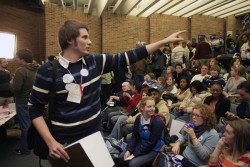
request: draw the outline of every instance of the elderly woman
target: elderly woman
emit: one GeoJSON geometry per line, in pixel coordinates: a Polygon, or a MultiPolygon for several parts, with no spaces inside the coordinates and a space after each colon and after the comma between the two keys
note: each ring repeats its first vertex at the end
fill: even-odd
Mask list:
{"type": "Polygon", "coordinates": [[[184,159],[182,163],[183,166],[194,167],[200,166],[203,165],[207,165],[210,155],[213,151],[219,139],[219,135],[215,129],[216,125],[216,117],[214,113],[212,112],[208,106],[203,104],[199,104],[194,107],[191,116],[194,127],[190,127],[189,124],[184,125],[184,126],[180,133],[182,134],[182,135],[175,144],[172,150],[174,154],[179,154],[180,152],[180,145],[185,143],[188,142],[188,145],[183,152],[184,159]]]}
{"type": "Polygon", "coordinates": [[[155,158],[160,149],[164,144],[163,138],[164,136],[164,126],[165,126],[163,121],[160,117],[155,115],[155,102],[154,98],[150,97],[145,97],[147,98],[142,99],[140,104],[140,108],[142,112],[142,114],[137,117],[135,122],[134,124],[132,136],[131,140],[127,147],[126,151],[122,153],[119,157],[120,162],[128,162],[129,167],[135,167],[150,166],[155,158]]]}
{"type": "Polygon", "coordinates": [[[211,155],[209,162],[209,167],[218,167],[222,166],[233,167],[249,167],[250,165],[250,123],[245,120],[239,119],[234,121],[230,122],[226,125],[226,130],[223,137],[221,138],[217,144],[215,149],[211,155]]]}

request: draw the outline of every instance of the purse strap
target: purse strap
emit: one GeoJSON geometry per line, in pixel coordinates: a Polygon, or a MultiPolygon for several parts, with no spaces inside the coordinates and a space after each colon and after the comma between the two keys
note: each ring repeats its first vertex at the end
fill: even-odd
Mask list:
{"type": "MultiPolygon", "coordinates": [[[[48,126],[50,126],[51,126],[51,119],[53,115],[54,109],[54,104],[56,91],[55,87],[56,89],[56,80],[58,65],[58,60],[56,60],[48,62],[52,65],[52,84],[50,85],[49,94],[49,101],[48,116],[48,126]]],[[[51,131],[51,128],[49,127],[50,129],[51,131]]]]}

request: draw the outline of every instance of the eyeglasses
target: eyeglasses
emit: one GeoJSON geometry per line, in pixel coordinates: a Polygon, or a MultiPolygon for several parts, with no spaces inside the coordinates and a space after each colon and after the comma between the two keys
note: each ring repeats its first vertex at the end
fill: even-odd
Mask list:
{"type": "Polygon", "coordinates": [[[197,114],[193,114],[193,113],[189,115],[192,117],[198,118],[203,117],[197,114]]]}

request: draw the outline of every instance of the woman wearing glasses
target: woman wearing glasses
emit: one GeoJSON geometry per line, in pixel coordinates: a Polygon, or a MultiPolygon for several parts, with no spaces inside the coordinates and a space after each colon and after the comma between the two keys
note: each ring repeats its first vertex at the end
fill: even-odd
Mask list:
{"type": "Polygon", "coordinates": [[[185,166],[191,167],[195,167],[203,165],[207,165],[210,155],[213,151],[219,139],[219,135],[215,129],[216,125],[216,117],[215,115],[210,109],[207,105],[201,104],[197,104],[193,109],[192,113],[190,114],[192,122],[195,126],[193,128],[188,125],[190,124],[186,124],[180,132],[182,135],[175,144],[172,150],[175,155],[180,154],[180,146],[188,141],[188,145],[183,152],[184,159],[182,161],[182,165],[185,166]]]}

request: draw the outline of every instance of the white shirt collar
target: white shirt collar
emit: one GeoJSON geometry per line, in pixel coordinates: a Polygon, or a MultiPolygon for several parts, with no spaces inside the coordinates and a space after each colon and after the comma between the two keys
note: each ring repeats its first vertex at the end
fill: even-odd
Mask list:
{"type": "MultiPolygon", "coordinates": [[[[69,64],[70,62],[71,64],[71,62],[62,56],[60,52],[59,55],[59,59],[58,57],[59,64],[65,68],[66,70],[68,68],[69,64]]],[[[81,57],[78,61],[82,60],[83,64],[87,65],[86,64],[86,63],[83,56],[82,55],[82,59],[81,57]]]]}

